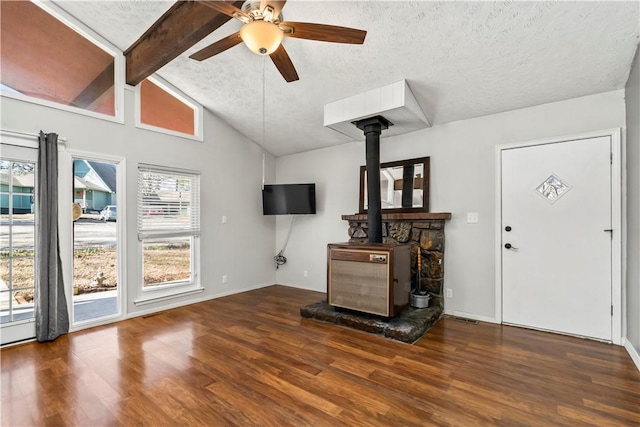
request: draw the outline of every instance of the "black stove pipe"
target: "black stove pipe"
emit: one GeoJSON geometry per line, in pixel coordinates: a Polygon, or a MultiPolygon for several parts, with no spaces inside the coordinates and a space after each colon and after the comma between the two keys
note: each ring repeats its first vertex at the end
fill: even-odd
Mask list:
{"type": "Polygon", "coordinates": [[[392,124],[382,116],[377,116],[360,120],[353,122],[353,124],[363,131],[366,139],[366,161],[367,183],[367,199],[368,239],[369,243],[382,243],[382,218],[381,205],[380,182],[380,137],[382,130],[388,129],[392,124]]]}
{"type": "Polygon", "coordinates": [[[414,173],[414,165],[408,165],[403,167],[403,180],[401,206],[403,208],[412,208],[413,204],[414,173]]]}

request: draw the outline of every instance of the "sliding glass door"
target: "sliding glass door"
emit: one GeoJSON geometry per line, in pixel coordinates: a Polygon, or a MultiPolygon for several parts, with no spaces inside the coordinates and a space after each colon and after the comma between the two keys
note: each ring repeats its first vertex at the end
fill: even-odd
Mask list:
{"type": "Polygon", "coordinates": [[[35,243],[35,211],[37,207],[35,203],[36,181],[37,150],[6,144],[0,144],[1,154],[0,163],[0,329],[1,345],[35,338],[35,328],[34,306],[35,302],[35,258],[36,254],[35,243]]]}

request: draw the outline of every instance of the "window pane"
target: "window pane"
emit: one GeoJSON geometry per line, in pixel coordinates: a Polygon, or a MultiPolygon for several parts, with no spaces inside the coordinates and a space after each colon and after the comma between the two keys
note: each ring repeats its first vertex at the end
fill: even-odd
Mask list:
{"type": "Polygon", "coordinates": [[[8,252],[3,251],[0,255],[0,291],[8,289],[11,283],[9,275],[10,262],[12,262],[8,256],[8,252]]]}
{"type": "Polygon", "coordinates": [[[138,176],[138,230],[142,240],[152,237],[164,236],[197,235],[199,231],[199,176],[183,174],[160,172],[140,169],[138,176]]]}
{"type": "MultiPolygon", "coordinates": [[[[12,322],[33,318],[34,314],[33,308],[35,275],[34,266],[34,245],[35,239],[34,206],[35,164],[31,162],[22,162],[1,160],[0,165],[0,323],[5,323],[3,331],[8,331],[13,328],[12,322]]],[[[32,338],[35,328],[32,332],[27,331],[24,338],[32,338]]],[[[26,156],[31,157],[36,157],[36,149],[26,156]]],[[[3,144],[2,148],[3,152],[10,147],[3,144]]]]}
{"type": "Polygon", "coordinates": [[[117,176],[118,164],[80,158],[73,158],[74,190],[74,201],[83,208],[83,212],[73,223],[73,316],[74,323],[94,320],[119,314],[121,290],[118,285],[118,263],[117,202],[117,176]]]}
{"type": "Polygon", "coordinates": [[[13,321],[25,320],[34,317],[34,292],[33,288],[11,292],[13,298],[12,305],[12,309],[13,321]]]}
{"type": "MultiPolygon", "coordinates": [[[[13,214],[28,214],[32,212],[32,208],[34,199],[34,195],[24,190],[31,190],[14,186],[13,191],[13,214]]],[[[14,217],[14,221],[17,220],[29,220],[33,221],[33,216],[30,217],[21,215],[19,218],[14,217]]]]}
{"type": "Polygon", "coordinates": [[[26,250],[32,253],[35,245],[35,229],[34,225],[33,214],[19,215],[13,214],[13,223],[11,227],[12,235],[12,246],[14,253],[14,256],[23,256],[23,252],[15,252],[19,250],[26,250]]]}
{"type": "Polygon", "coordinates": [[[7,224],[9,223],[5,220],[5,215],[2,215],[2,218],[0,218],[0,221],[2,225],[1,229],[2,231],[0,234],[0,256],[5,257],[3,256],[8,256],[9,246],[9,236],[7,232],[11,229],[7,224]]]}
{"type": "Polygon", "coordinates": [[[115,116],[114,57],[97,46],[46,12],[41,8],[28,1],[1,1],[0,6],[0,36],[2,40],[2,47],[0,57],[2,68],[1,82],[4,90],[104,114],[115,116]]]}
{"type": "Polygon", "coordinates": [[[7,290],[0,289],[0,323],[7,323],[11,321],[10,312],[10,304],[11,292],[7,290]]]}
{"type": "Polygon", "coordinates": [[[141,122],[145,124],[191,135],[195,135],[195,110],[193,108],[149,80],[145,80],[141,83],[140,92],[140,112],[141,122]]]}
{"type": "Polygon", "coordinates": [[[14,250],[14,256],[11,260],[12,264],[12,285],[13,289],[29,287],[34,287],[34,264],[33,251],[19,250],[14,250]],[[15,256],[19,254],[23,254],[26,256],[15,256]]]}
{"type": "MultiPolygon", "coordinates": [[[[103,247],[93,247],[77,248],[87,244],[93,244],[98,245],[98,243],[86,242],[79,242],[76,238],[74,253],[74,271],[73,286],[78,288],[81,293],[102,292],[108,290],[115,290],[117,286],[117,250],[115,246],[103,247]]],[[[100,235],[101,230],[93,231],[98,237],[107,240],[110,236],[100,235]]],[[[107,224],[103,226],[116,229],[114,224],[107,224]]],[[[79,234],[76,230],[75,235],[79,234]]]]}
{"type": "Polygon", "coordinates": [[[145,287],[173,282],[192,281],[191,272],[191,246],[192,238],[188,237],[186,238],[181,238],[147,241],[143,242],[143,257],[144,263],[143,267],[145,287]]]}
{"type": "Polygon", "coordinates": [[[34,289],[35,288],[31,287],[13,291],[13,299],[14,297],[13,304],[14,310],[20,306],[25,307],[33,304],[34,296],[34,289]]]}

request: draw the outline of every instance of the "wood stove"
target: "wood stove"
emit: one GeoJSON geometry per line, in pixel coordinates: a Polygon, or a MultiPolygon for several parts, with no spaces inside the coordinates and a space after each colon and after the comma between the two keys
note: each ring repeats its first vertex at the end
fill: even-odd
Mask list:
{"type": "Polygon", "coordinates": [[[330,305],[385,317],[393,317],[399,314],[408,306],[411,283],[410,258],[410,245],[404,245],[361,243],[328,244],[328,281],[327,300],[330,305]]]}

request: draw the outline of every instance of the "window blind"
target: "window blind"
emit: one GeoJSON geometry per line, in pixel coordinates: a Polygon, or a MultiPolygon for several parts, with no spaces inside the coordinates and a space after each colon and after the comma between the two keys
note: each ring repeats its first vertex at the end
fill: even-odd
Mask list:
{"type": "Polygon", "coordinates": [[[200,173],[143,165],[139,165],[138,172],[137,217],[138,221],[138,237],[140,241],[148,239],[187,236],[198,236],[200,232],[200,173]]]}

